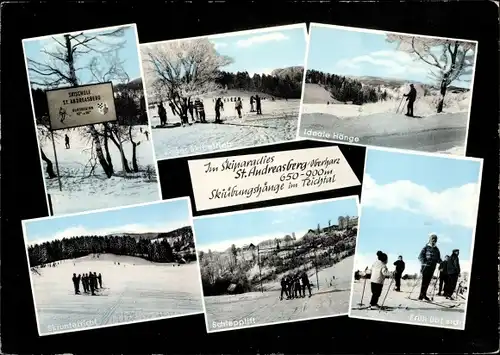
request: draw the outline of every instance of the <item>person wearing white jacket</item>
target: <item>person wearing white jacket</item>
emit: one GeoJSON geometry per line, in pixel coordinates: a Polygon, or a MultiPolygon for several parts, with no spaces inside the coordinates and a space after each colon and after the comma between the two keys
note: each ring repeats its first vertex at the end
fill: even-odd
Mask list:
{"type": "Polygon", "coordinates": [[[384,282],[386,277],[392,274],[387,268],[388,256],[384,253],[378,250],[377,255],[378,259],[372,266],[370,270],[370,275],[372,298],[371,296],[370,307],[371,309],[375,309],[379,308],[378,302],[381,294],[384,282]]]}

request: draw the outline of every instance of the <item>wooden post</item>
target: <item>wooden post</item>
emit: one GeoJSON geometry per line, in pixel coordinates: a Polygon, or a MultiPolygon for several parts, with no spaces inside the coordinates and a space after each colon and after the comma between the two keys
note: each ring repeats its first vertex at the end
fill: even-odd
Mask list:
{"type": "Polygon", "coordinates": [[[61,179],[60,175],[58,162],[56,150],[54,137],[53,130],[51,130],[51,136],[53,148],[54,154],[54,158],[56,166],[57,176],[58,178],[59,190],[62,191],[62,186],[61,179]]]}

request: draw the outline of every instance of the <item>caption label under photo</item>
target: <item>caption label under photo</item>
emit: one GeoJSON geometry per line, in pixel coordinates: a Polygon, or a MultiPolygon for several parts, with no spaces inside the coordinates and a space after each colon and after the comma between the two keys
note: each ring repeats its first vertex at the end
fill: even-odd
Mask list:
{"type": "Polygon", "coordinates": [[[330,147],[303,149],[273,153],[255,154],[222,158],[192,160],[188,161],[196,205],[198,211],[250,203],[323,191],[332,190],[361,185],[349,164],[338,147],[330,147]]]}

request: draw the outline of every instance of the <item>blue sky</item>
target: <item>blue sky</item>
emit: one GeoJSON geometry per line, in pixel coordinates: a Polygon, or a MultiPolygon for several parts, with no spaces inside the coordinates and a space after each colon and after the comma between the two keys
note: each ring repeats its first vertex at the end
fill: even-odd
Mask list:
{"type": "MultiPolygon", "coordinates": [[[[130,81],[141,76],[137,42],[137,34],[134,26],[129,26],[125,29],[123,37],[119,37],[117,40],[126,42],[124,47],[118,51],[118,56],[123,63],[123,68],[130,78],[130,81]]],[[[51,57],[39,50],[45,48],[64,48],[59,45],[50,37],[45,37],[47,38],[24,41],[25,55],[30,59],[43,63],[47,63],[51,57]]],[[[94,53],[83,54],[76,60],[76,68],[85,67],[93,57],[101,55],[94,53]]],[[[77,74],[81,84],[90,84],[95,82],[95,81],[88,70],[79,70],[77,74]]],[[[103,31],[87,31],[84,33],[91,35],[97,35],[103,31]]],[[[58,35],[55,37],[59,40],[62,37],[58,35]]],[[[99,44],[99,46],[105,47],[105,44],[99,44]]],[[[30,72],[30,79],[34,75],[30,72]]],[[[103,39],[109,42],[112,39],[103,39]]],[[[108,32],[108,29],[103,32],[108,32]]]]}
{"type": "MultiPolygon", "coordinates": [[[[429,76],[429,69],[433,67],[421,62],[412,60],[410,56],[401,51],[396,51],[397,43],[387,43],[385,34],[378,33],[354,31],[346,29],[311,26],[310,33],[310,43],[307,68],[339,75],[358,76],[371,76],[384,78],[392,78],[429,84],[436,84],[429,76]]],[[[469,88],[470,82],[455,81],[452,85],[469,88]]]]}
{"type": "Polygon", "coordinates": [[[450,158],[374,150],[369,150],[365,170],[364,188],[361,203],[361,212],[356,259],[357,268],[363,268],[374,263],[376,250],[381,250],[389,255],[390,266],[400,254],[407,262],[407,269],[418,273],[419,264],[417,258],[420,251],[427,242],[430,233],[437,233],[439,246],[443,257],[456,248],[460,249],[460,258],[464,269],[470,268],[471,248],[475,223],[477,218],[478,188],[480,162],[450,158]]]}
{"type": "Polygon", "coordinates": [[[190,225],[190,211],[187,199],[171,201],[164,201],[152,204],[93,213],[26,221],[25,226],[26,238],[29,243],[42,242],[47,240],[62,239],[62,237],[68,237],[84,235],[103,235],[111,233],[127,233],[166,232],[185,226],[190,225]]]}
{"type": "Polygon", "coordinates": [[[250,75],[257,72],[266,74],[275,69],[292,66],[304,66],[305,53],[306,47],[306,40],[304,28],[302,27],[287,29],[276,29],[265,32],[257,32],[250,34],[243,34],[231,35],[220,37],[212,36],[209,38],[216,46],[217,51],[221,54],[229,56],[234,59],[234,63],[222,69],[229,72],[248,71],[250,75]]]}
{"type": "Polygon", "coordinates": [[[357,198],[348,198],[350,199],[323,201],[307,204],[298,204],[281,206],[270,209],[223,215],[212,217],[195,219],[194,224],[197,248],[205,251],[209,249],[219,251],[227,249],[233,243],[238,247],[252,243],[256,244],[265,240],[279,238],[295,233],[297,238],[302,237],[308,230],[317,228],[318,222],[322,227],[327,226],[330,219],[332,224],[337,224],[338,217],[342,215],[357,216],[357,198]]]}

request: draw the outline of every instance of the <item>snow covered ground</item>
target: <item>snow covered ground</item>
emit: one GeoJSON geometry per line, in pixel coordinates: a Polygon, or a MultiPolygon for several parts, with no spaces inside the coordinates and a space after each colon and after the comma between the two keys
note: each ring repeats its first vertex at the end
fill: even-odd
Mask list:
{"type": "MultiPolygon", "coordinates": [[[[110,141],[109,148],[116,174],[109,179],[105,175],[100,165],[96,166],[95,176],[88,177],[90,169],[87,165],[91,155],[91,142],[80,133],[82,129],[61,130],[56,138],[56,152],[58,160],[62,186],[62,191],[59,190],[58,179],[48,179],[45,170],[47,165],[42,160],[43,172],[47,186],[47,193],[51,195],[54,215],[74,213],[98,209],[115,207],[156,201],[160,199],[160,195],[156,172],[156,163],[154,159],[151,141],[140,130],[144,132],[150,128],[146,125],[134,127],[134,140],[141,143],[137,147],[137,157],[141,172],[123,175],[119,149],[110,141]],[[68,133],[70,140],[70,149],[65,149],[64,134],[68,133]]],[[[44,153],[54,163],[54,170],[57,174],[54,157],[54,151],[51,140],[46,139],[41,142],[44,153]]],[[[131,166],[132,148],[131,142],[124,142],[123,148],[131,166]]]]}
{"type": "Polygon", "coordinates": [[[316,276],[313,270],[309,271],[309,279],[314,285],[311,298],[307,297],[303,298],[280,301],[280,291],[276,284],[264,284],[264,292],[251,292],[242,294],[204,297],[207,326],[209,331],[227,330],[259,325],[303,320],[348,314],[350,287],[353,264],[353,257],[349,257],[329,268],[321,270],[318,274],[320,289],[316,289],[316,276]],[[334,275],[335,279],[331,286],[323,280],[331,280],[334,275]],[[236,322],[236,325],[229,325],[229,321],[236,322]]]}
{"type": "Polygon", "coordinates": [[[39,268],[31,273],[40,333],[47,334],[55,332],[80,330],[90,327],[108,326],[140,321],[198,313],[202,313],[201,290],[196,262],[179,266],[175,264],[158,264],[139,258],[109,254],[101,254],[99,258],[88,256],[71,260],[65,260],[55,267],[39,268]],[[73,285],[71,280],[73,273],[80,274],[90,271],[102,274],[103,288],[96,297],[82,294],[74,295],[73,285]]]}
{"type": "MultiPolygon", "coordinates": [[[[393,291],[394,283],[388,294],[384,305],[389,307],[388,311],[370,310],[366,309],[358,310],[361,300],[364,280],[354,281],[352,295],[352,308],[349,314],[351,317],[395,322],[399,322],[418,325],[424,325],[456,329],[463,329],[465,322],[465,300],[459,297],[457,301],[450,301],[441,296],[434,295],[434,301],[449,305],[457,303],[458,306],[451,308],[442,307],[434,304],[421,301],[416,301],[408,299],[410,292],[412,298],[416,299],[418,297],[420,284],[412,291],[415,280],[402,281],[401,288],[402,293],[393,291]]],[[[369,305],[371,295],[369,279],[367,281],[362,304],[369,305]]],[[[389,281],[387,280],[384,285],[379,303],[381,305],[386,294],[389,281]]],[[[429,288],[428,295],[430,295],[432,290],[433,282],[429,288]]]]}
{"type": "MultiPolygon", "coordinates": [[[[266,144],[278,143],[295,139],[300,105],[300,100],[288,100],[276,99],[276,101],[262,100],[262,115],[257,116],[255,112],[250,112],[249,95],[244,97],[244,93],[232,95],[241,97],[243,102],[243,118],[239,119],[234,108],[234,102],[225,102],[221,117],[225,124],[194,124],[190,126],[170,128],[153,128],[160,124],[156,107],[149,109],[149,115],[153,129],[153,139],[156,157],[158,159],[174,158],[184,156],[249,147],[266,144]]],[[[215,117],[213,97],[205,97],[204,102],[207,122],[213,122],[215,117]]],[[[173,115],[169,107],[167,107],[167,123],[180,123],[179,117],[173,115]]]]}
{"type": "Polygon", "coordinates": [[[310,131],[334,134],[341,134],[345,137],[337,138],[331,137],[326,140],[343,140],[347,142],[369,145],[460,155],[465,153],[465,141],[468,122],[470,96],[468,93],[450,94],[445,103],[444,112],[439,114],[435,113],[435,96],[426,96],[416,102],[414,108],[415,118],[404,116],[405,110],[401,113],[404,103],[400,106],[399,113],[395,113],[400,103],[400,99],[391,99],[386,101],[361,105],[316,103],[304,104],[302,110],[299,135],[304,138],[311,138],[310,131]],[[356,136],[360,141],[354,141],[356,136]]]}

